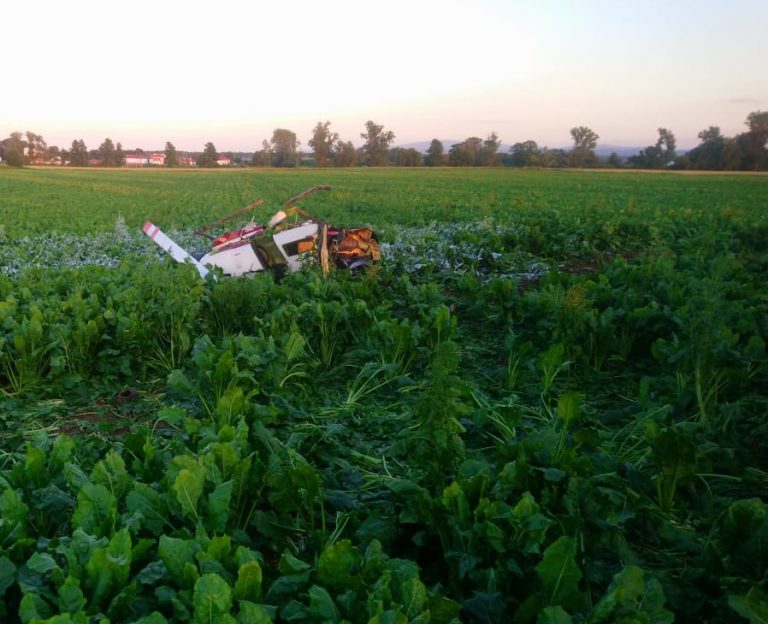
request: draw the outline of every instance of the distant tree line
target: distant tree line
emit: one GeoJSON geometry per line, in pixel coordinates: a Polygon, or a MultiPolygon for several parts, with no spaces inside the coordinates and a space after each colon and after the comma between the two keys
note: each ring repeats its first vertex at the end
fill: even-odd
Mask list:
{"type": "Polygon", "coordinates": [[[768,170],[768,151],[765,146],[768,141],[768,112],[755,111],[749,114],[745,123],[749,130],[731,138],[722,135],[718,126],[711,126],[698,134],[701,143],[679,159],[678,167],[686,169],[721,170],[768,170]]]}
{"type": "Polygon", "coordinates": [[[675,137],[672,131],[662,127],[658,128],[658,138],[656,143],[627,158],[623,158],[613,152],[604,161],[596,156],[595,150],[599,136],[590,129],[582,126],[570,129],[574,145],[571,150],[541,148],[532,140],[516,143],[511,147],[508,155],[502,157],[502,164],[517,167],[599,167],[657,169],[714,170],[768,170],[768,112],[757,111],[749,114],[745,122],[747,130],[733,137],[724,137],[718,127],[712,125],[698,134],[700,144],[686,153],[678,154],[675,137]]]}
{"type": "MultiPolygon", "coordinates": [[[[698,134],[700,144],[686,153],[678,153],[674,133],[660,126],[656,143],[627,158],[613,152],[606,158],[599,158],[595,152],[600,136],[588,126],[577,126],[570,129],[572,149],[540,147],[532,140],[517,142],[505,153],[500,152],[501,138],[493,131],[485,139],[473,136],[446,148],[439,139],[433,139],[425,154],[413,148],[391,147],[396,134],[369,119],[360,135],[364,143],[358,148],[350,141],[344,141],[332,130],[330,121],[317,121],[308,142],[309,152],[300,152],[296,133],[286,128],[275,128],[270,140],[262,141],[261,148],[247,154],[228,152],[220,155],[212,142],[207,142],[202,151],[194,154],[194,165],[205,168],[219,167],[225,155],[233,165],[243,166],[287,168],[301,166],[327,167],[380,166],[414,167],[419,166],[489,167],[496,166],[549,168],[556,167],[594,167],[707,170],[768,170],[768,112],[756,111],[749,114],[745,122],[747,130],[733,137],[723,136],[718,126],[711,126],[698,134]]],[[[63,164],[74,166],[120,167],[126,165],[126,153],[121,145],[108,138],[95,150],[89,150],[81,139],[73,141],[69,150],[47,145],[42,136],[29,131],[15,132],[0,142],[0,157],[7,165],[20,167],[29,164],[63,164]]],[[[189,156],[183,159],[171,142],[165,142],[164,166],[173,167],[190,163],[189,156]]],[[[138,147],[132,152],[144,154],[138,147]]]]}

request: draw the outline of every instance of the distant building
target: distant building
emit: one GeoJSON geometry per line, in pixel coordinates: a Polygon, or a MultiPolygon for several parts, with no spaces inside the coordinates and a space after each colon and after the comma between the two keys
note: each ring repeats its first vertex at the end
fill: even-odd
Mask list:
{"type": "Polygon", "coordinates": [[[149,155],[148,162],[149,165],[158,166],[164,166],[166,158],[165,154],[161,152],[159,153],[156,152],[149,155]]]}
{"type": "Polygon", "coordinates": [[[231,164],[231,160],[228,156],[224,155],[219,155],[217,158],[217,165],[222,166],[230,166],[231,164]]]}
{"type": "Polygon", "coordinates": [[[130,167],[137,167],[144,166],[149,164],[149,160],[147,156],[143,154],[133,153],[128,153],[125,157],[125,166],[130,167]]]}
{"type": "Polygon", "coordinates": [[[178,155],[177,158],[178,164],[181,166],[196,166],[196,162],[195,157],[188,155],[178,155]]]}

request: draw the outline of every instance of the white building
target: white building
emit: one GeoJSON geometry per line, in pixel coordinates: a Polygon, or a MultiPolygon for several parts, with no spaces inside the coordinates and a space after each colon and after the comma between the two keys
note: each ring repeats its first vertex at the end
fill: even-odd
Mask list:
{"type": "Polygon", "coordinates": [[[149,160],[147,156],[143,154],[133,153],[128,153],[125,157],[125,165],[129,167],[132,166],[144,166],[149,164],[149,160]]]}

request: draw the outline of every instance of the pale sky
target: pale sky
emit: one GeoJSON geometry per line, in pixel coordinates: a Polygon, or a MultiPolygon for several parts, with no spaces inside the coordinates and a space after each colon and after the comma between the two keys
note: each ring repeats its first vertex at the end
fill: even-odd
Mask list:
{"type": "Polygon", "coordinates": [[[599,144],[641,147],[655,143],[660,125],[673,131],[681,148],[694,147],[700,130],[716,124],[728,137],[742,131],[749,112],[768,109],[768,0],[376,0],[223,0],[201,3],[188,0],[67,0],[42,0],[35,2],[4,2],[0,11],[3,56],[0,63],[0,135],[29,130],[42,135],[49,145],[70,146],[73,139],[82,139],[91,150],[108,137],[127,148],[161,149],[170,140],[180,150],[201,150],[209,140],[221,151],[253,151],[279,127],[294,130],[305,149],[315,123],[328,120],[341,138],[359,145],[366,120],[372,120],[395,132],[397,145],[435,138],[457,140],[496,132],[506,144],[531,139],[549,147],[569,146],[571,127],[586,124],[601,136],[599,144]]]}

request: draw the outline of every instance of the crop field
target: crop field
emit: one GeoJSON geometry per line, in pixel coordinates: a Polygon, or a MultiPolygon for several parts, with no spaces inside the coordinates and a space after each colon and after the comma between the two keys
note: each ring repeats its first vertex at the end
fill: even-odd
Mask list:
{"type": "Polygon", "coordinates": [[[768,622],[768,176],[498,169],[332,169],[197,171],[0,168],[0,620],[6,622],[161,624],[165,622],[439,624],[768,622]],[[372,226],[382,243],[382,262],[360,273],[332,272],[327,279],[313,266],[277,280],[269,272],[242,279],[201,280],[192,267],[174,263],[140,232],[149,219],[190,251],[205,248],[194,229],[263,197],[253,217],[263,223],[288,199],[316,184],[332,185],[299,205],[334,226],[372,226]]]}

